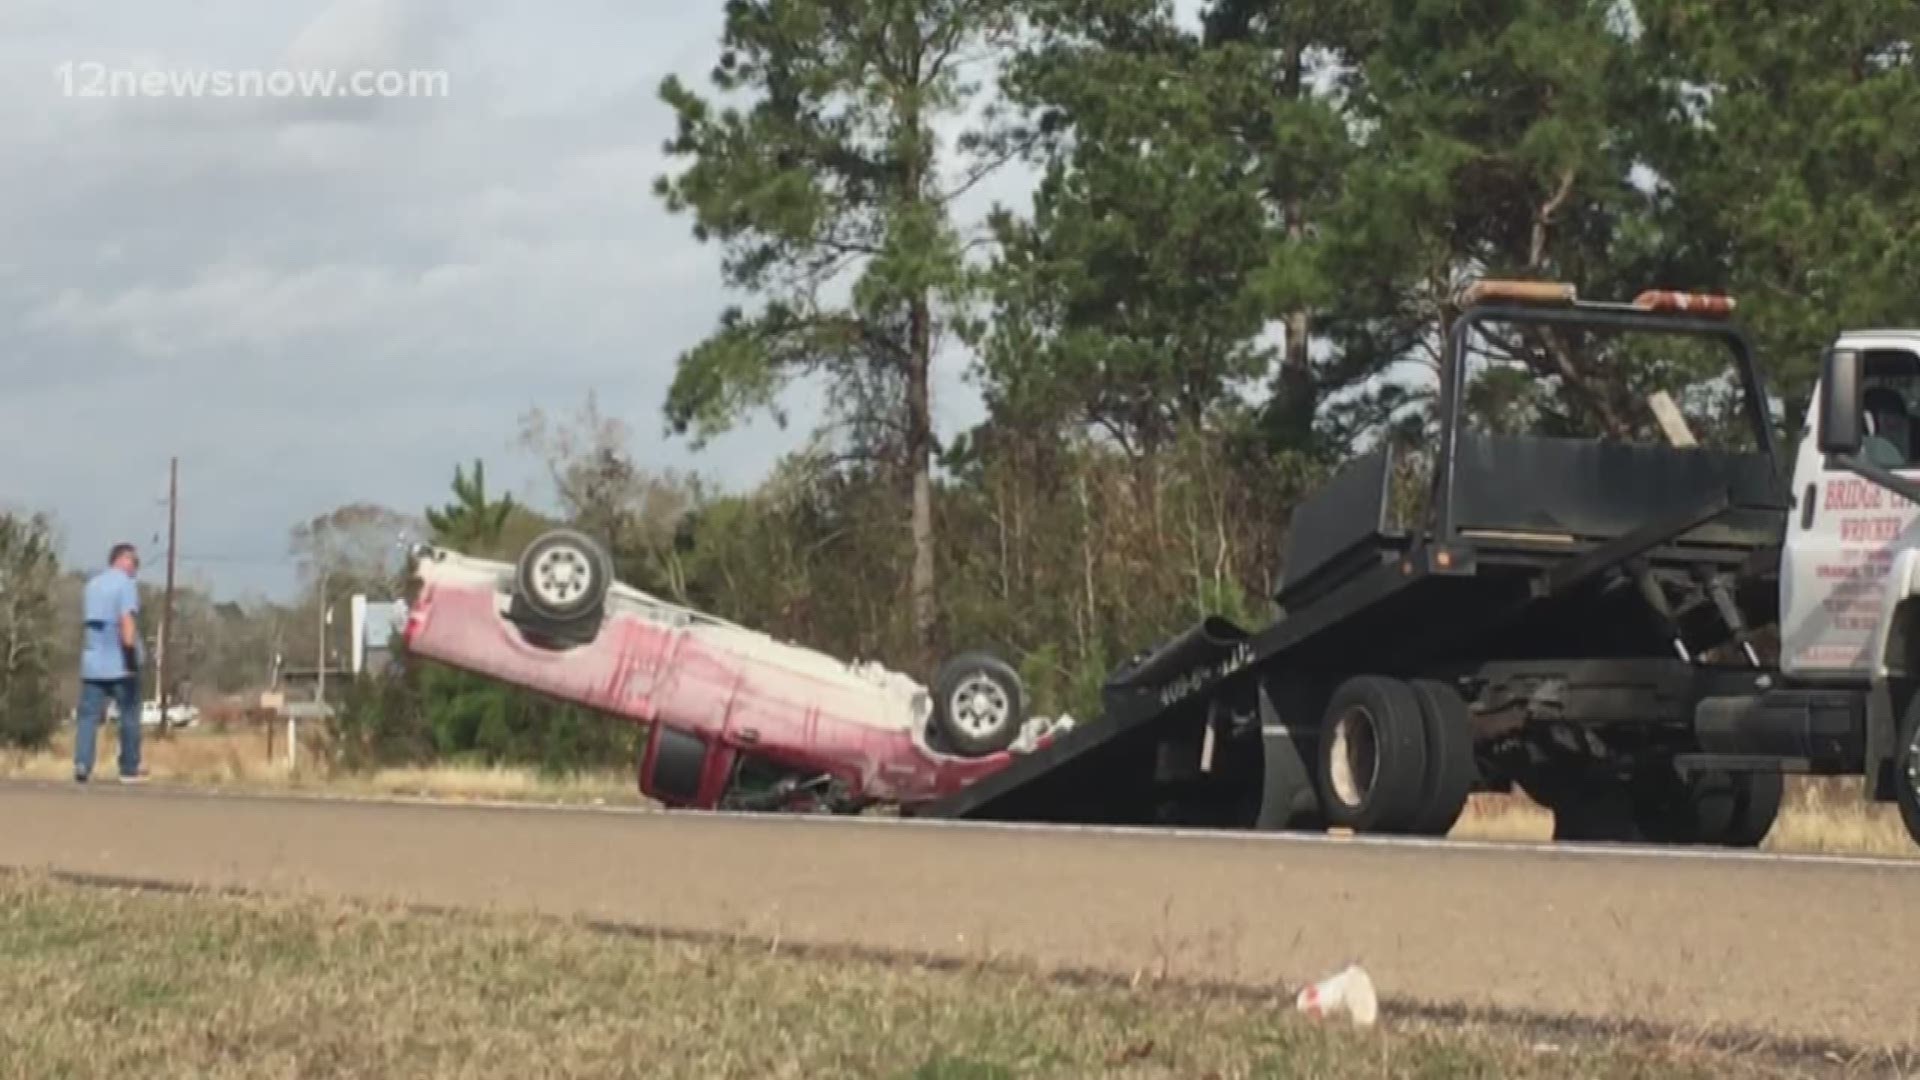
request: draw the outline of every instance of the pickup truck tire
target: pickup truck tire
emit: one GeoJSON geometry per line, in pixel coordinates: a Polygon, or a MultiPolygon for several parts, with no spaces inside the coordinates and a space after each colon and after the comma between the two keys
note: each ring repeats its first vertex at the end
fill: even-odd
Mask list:
{"type": "Polygon", "coordinates": [[[612,583],[612,564],[604,549],[590,538],[574,530],[561,529],[542,534],[523,551],[516,565],[514,584],[519,599],[536,618],[567,626],[583,621],[599,613],[612,583]]]}
{"type": "Polygon", "coordinates": [[[1420,703],[1413,689],[1405,682],[1381,676],[1361,676],[1347,680],[1332,694],[1320,729],[1316,754],[1316,775],[1324,818],[1330,826],[1350,829],[1357,833],[1398,833],[1412,831],[1422,807],[1427,735],[1420,703]]]}
{"type": "Polygon", "coordinates": [[[955,751],[966,756],[982,756],[1004,750],[1013,743],[1027,718],[1024,687],[1017,673],[1006,663],[987,653],[974,652],[958,655],[941,666],[933,686],[933,717],[940,736],[955,751]]]}
{"type": "Polygon", "coordinates": [[[1465,807],[1478,775],[1470,716],[1465,702],[1452,686],[1433,680],[1415,680],[1410,685],[1421,705],[1425,742],[1425,770],[1419,806],[1411,830],[1418,835],[1445,836],[1454,827],[1465,807]]]}

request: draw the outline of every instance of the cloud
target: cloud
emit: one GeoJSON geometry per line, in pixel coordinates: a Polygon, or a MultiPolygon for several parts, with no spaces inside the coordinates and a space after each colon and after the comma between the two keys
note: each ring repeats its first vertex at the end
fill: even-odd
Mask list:
{"type": "MultiPolygon", "coordinates": [[[[541,470],[512,444],[528,407],[567,412],[595,390],[603,408],[628,420],[645,465],[698,471],[736,487],[754,482],[818,415],[817,387],[790,396],[791,432],[761,418],[699,452],[665,435],[660,411],[676,356],[708,333],[725,302],[717,260],[651,193],[673,121],[654,93],[669,72],[702,84],[715,56],[721,15],[715,6],[571,0],[540,6],[481,0],[208,1],[188,6],[117,0],[78,4],[15,0],[0,9],[0,276],[0,450],[10,504],[49,510],[62,522],[70,559],[91,566],[115,539],[154,543],[163,533],[167,458],[181,458],[181,552],[227,592],[290,587],[287,527],[342,503],[369,499],[411,511],[444,499],[454,462],[485,457],[495,480],[536,496],[541,470]],[[446,96],[384,99],[81,98],[64,93],[79,64],[119,70],[430,69],[447,73],[446,96]]],[[[936,385],[936,420],[949,431],[976,416],[976,396],[950,367],[936,385]]],[[[1020,184],[996,179],[977,195],[1018,198],[1020,184]]]]}
{"type": "Polygon", "coordinates": [[[63,524],[71,558],[89,566],[114,539],[157,535],[168,456],[182,459],[182,554],[208,560],[226,590],[287,587],[286,530],[292,522],[361,497],[412,510],[443,498],[453,463],[478,455],[527,494],[539,470],[512,447],[519,414],[531,406],[567,411],[590,390],[632,424],[641,459],[747,484],[798,438],[759,423],[693,457],[685,443],[663,437],[660,409],[676,355],[706,333],[724,302],[716,259],[650,193],[671,121],[653,91],[669,71],[698,79],[709,63],[720,16],[708,6],[630,5],[581,0],[533,9],[503,4],[347,0],[329,5],[272,5],[226,0],[166,12],[129,0],[84,5],[12,4],[0,19],[0,289],[0,449],[12,503],[52,510],[63,524]],[[81,62],[158,69],[446,69],[449,96],[370,102],[211,99],[83,99],[63,95],[59,66],[81,62]]]}

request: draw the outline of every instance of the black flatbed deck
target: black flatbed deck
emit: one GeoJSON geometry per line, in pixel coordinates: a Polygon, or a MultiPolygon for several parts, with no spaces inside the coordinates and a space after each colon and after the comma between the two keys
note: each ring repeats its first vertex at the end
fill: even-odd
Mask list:
{"type": "MultiPolygon", "coordinates": [[[[1481,665],[1469,643],[1494,637],[1513,642],[1512,648],[1497,654],[1506,662],[1534,660],[1553,654],[1551,634],[1527,629],[1564,618],[1555,611],[1592,606],[1589,597],[1535,595],[1536,584],[1597,546],[1578,552],[1547,552],[1519,545],[1457,553],[1450,568],[1437,567],[1431,553],[1379,552],[1374,562],[1307,607],[1226,648],[1224,656],[1168,686],[1110,692],[1102,715],[946,799],[902,810],[907,816],[1001,820],[1117,822],[1134,816],[1138,808],[1062,803],[1051,790],[1053,780],[1070,789],[1098,788],[1097,779],[1064,775],[1070,772],[1129,771],[1142,767],[1162,726],[1197,719],[1193,705],[1230,684],[1282,669],[1309,671],[1355,671],[1354,656],[1366,656],[1366,670],[1392,674],[1453,668],[1465,672],[1481,665]]],[[[1752,548],[1728,545],[1675,553],[1679,558],[1733,567],[1752,559],[1752,548]]],[[[1641,656],[1644,650],[1621,647],[1618,657],[1582,655],[1559,661],[1569,667],[1600,658],[1625,660],[1641,656]]],[[[1663,667],[1677,663],[1670,653],[1651,661],[1663,667]]]]}

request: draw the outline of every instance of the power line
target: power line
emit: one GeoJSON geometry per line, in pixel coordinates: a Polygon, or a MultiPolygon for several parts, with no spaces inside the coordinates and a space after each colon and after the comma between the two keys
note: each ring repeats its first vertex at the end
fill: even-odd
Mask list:
{"type": "Polygon", "coordinates": [[[174,457],[170,461],[167,507],[168,529],[165,591],[161,616],[156,678],[156,695],[159,703],[160,731],[163,737],[171,738],[171,725],[168,720],[169,690],[169,636],[171,628],[175,590],[175,574],[177,558],[178,458],[174,457]]]}

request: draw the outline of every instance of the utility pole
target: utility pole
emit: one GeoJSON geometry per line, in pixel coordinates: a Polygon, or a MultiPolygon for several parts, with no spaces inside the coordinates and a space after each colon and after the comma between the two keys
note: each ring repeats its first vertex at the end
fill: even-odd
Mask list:
{"type": "MultiPolygon", "coordinates": [[[[318,637],[316,679],[316,717],[324,716],[325,702],[327,655],[327,630],[330,623],[327,592],[330,574],[329,569],[323,568],[319,579],[317,599],[318,615],[318,637]]],[[[290,772],[296,764],[297,750],[297,723],[290,714],[288,721],[288,733],[287,759],[290,772]]]]}
{"type": "Polygon", "coordinates": [[[175,581],[177,537],[177,486],[178,458],[170,459],[170,472],[168,502],[168,528],[166,574],[158,638],[156,673],[160,732],[162,738],[171,738],[171,727],[168,716],[169,700],[169,637],[171,628],[175,581]]]}
{"type": "Polygon", "coordinates": [[[319,591],[317,597],[318,618],[317,681],[316,702],[324,705],[326,688],[327,634],[329,619],[327,591],[329,572],[323,568],[319,581],[319,591]]]}

